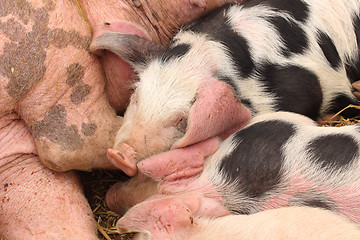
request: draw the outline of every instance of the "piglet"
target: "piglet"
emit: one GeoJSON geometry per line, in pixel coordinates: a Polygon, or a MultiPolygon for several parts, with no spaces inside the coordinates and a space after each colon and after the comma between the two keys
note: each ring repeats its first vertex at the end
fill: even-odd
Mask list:
{"type": "Polygon", "coordinates": [[[117,224],[117,228],[122,234],[131,231],[137,232],[134,239],[139,240],[149,240],[153,239],[160,240],[215,240],[222,239],[245,240],[261,240],[265,239],[270,240],[324,240],[333,239],[349,240],[360,239],[360,227],[337,214],[327,210],[317,208],[305,207],[290,207],[268,210],[253,214],[247,215],[226,215],[221,217],[215,218],[206,217],[201,207],[203,199],[195,194],[185,194],[177,196],[156,196],[130,209],[127,214],[120,219],[117,224]]]}
{"type": "Polygon", "coordinates": [[[257,116],[245,127],[232,135],[221,143],[217,151],[209,157],[203,158],[216,149],[218,139],[213,138],[188,148],[173,150],[141,161],[137,164],[140,174],[126,183],[116,185],[108,192],[107,201],[110,207],[116,210],[118,206],[132,206],[152,195],[142,182],[150,183],[144,176],[152,178],[152,194],[178,194],[186,192],[196,192],[217,202],[232,214],[250,214],[269,209],[291,206],[305,206],[318,207],[330,210],[344,216],[354,223],[360,223],[360,125],[337,127],[320,127],[310,118],[298,114],[287,112],[276,112],[257,116]],[[185,154],[189,148],[192,152],[201,151],[201,156],[193,159],[185,154]],[[180,167],[187,164],[193,165],[200,170],[195,171],[180,167]],[[202,162],[204,163],[204,170],[200,171],[202,162]],[[133,192],[137,192],[135,198],[133,192]]]}
{"type": "MultiPolygon", "coordinates": [[[[299,113],[314,119],[324,115],[336,112],[350,104],[357,104],[351,84],[359,79],[359,16],[360,2],[355,0],[343,2],[324,0],[319,1],[303,0],[265,1],[249,0],[242,3],[233,3],[220,8],[203,18],[182,28],[174,37],[168,48],[154,47],[154,43],[138,36],[115,33],[103,33],[91,44],[91,50],[107,49],[128,61],[139,74],[140,81],[135,84],[135,90],[124,117],[124,123],[117,133],[114,148],[108,151],[108,158],[130,176],[136,175],[136,163],[142,159],[172,149],[183,147],[220,134],[225,137],[246,125],[251,117],[263,113],[282,110],[299,113]]],[[[346,117],[359,115],[359,110],[349,109],[343,113],[346,117]]]]}

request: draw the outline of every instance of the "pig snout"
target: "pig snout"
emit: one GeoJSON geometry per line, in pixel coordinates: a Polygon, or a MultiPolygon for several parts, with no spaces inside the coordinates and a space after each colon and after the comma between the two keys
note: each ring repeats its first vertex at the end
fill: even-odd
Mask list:
{"type": "Polygon", "coordinates": [[[136,158],[135,160],[136,153],[133,147],[132,147],[125,143],[121,143],[114,148],[108,149],[107,156],[108,160],[115,166],[120,169],[129,176],[133,176],[136,175],[137,171],[136,164],[136,158]]]}

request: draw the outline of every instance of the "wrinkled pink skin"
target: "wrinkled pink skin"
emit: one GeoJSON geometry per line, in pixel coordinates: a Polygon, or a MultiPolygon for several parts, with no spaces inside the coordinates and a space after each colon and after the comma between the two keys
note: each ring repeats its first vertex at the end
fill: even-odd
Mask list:
{"type": "Polygon", "coordinates": [[[37,153],[36,147],[31,134],[25,124],[15,112],[10,114],[1,114],[0,123],[0,183],[0,197],[1,201],[0,216],[0,239],[7,239],[97,239],[97,232],[92,213],[87,201],[83,194],[82,187],[79,183],[78,179],[74,172],[57,173],[50,170],[40,163],[37,153]]]}

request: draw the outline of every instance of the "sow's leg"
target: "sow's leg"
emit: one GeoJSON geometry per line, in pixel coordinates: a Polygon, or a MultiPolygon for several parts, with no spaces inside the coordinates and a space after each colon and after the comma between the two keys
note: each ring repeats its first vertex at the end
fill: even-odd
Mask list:
{"type": "Polygon", "coordinates": [[[32,136],[22,120],[21,121],[17,114],[1,114],[0,119],[0,215],[0,239],[24,239],[29,240],[34,239],[97,239],[97,233],[91,210],[85,197],[77,177],[73,172],[59,173],[54,172],[42,165],[37,155],[35,145],[32,136]]]}

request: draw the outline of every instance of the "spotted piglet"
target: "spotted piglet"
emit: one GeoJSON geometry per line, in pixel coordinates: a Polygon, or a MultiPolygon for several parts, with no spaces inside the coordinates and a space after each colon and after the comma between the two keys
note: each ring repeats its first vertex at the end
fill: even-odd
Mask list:
{"type": "Polygon", "coordinates": [[[200,193],[205,199],[202,203],[201,209],[206,209],[212,214],[212,209],[228,211],[233,214],[250,214],[269,209],[291,206],[308,206],[324,208],[342,215],[354,223],[360,224],[360,125],[337,127],[319,127],[313,120],[298,114],[287,112],[277,112],[259,115],[253,118],[249,125],[238,131],[225,140],[218,147],[216,139],[211,139],[184,149],[178,149],[163,153],[141,161],[137,164],[140,174],[121,186],[117,191],[109,191],[108,197],[117,201],[108,201],[109,206],[116,209],[115,203],[121,207],[134,205],[155,194],[180,194],[186,192],[200,193]],[[152,187],[140,184],[142,180],[143,174],[154,179],[152,187]],[[214,153],[205,159],[201,157],[206,155],[214,153]],[[187,168],[183,168],[182,163],[186,166],[194,166],[187,168]]]}
{"type": "MultiPolygon", "coordinates": [[[[359,104],[352,92],[352,83],[360,78],[360,54],[359,50],[360,36],[360,19],[359,14],[360,4],[358,0],[337,1],[327,0],[249,0],[242,3],[234,3],[218,9],[207,16],[181,29],[174,37],[168,48],[156,47],[154,43],[135,36],[116,33],[106,33],[98,37],[91,45],[91,50],[106,49],[111,51],[130,62],[139,74],[140,81],[135,85],[135,90],[124,117],[124,123],[118,132],[113,149],[109,150],[108,159],[131,176],[136,174],[136,164],[139,160],[161,152],[186,146],[220,134],[225,137],[246,125],[251,117],[263,113],[282,110],[299,113],[314,119],[329,113],[334,113],[350,104],[359,104]]],[[[342,114],[352,116],[359,114],[358,109],[350,109],[342,114]]]]}

